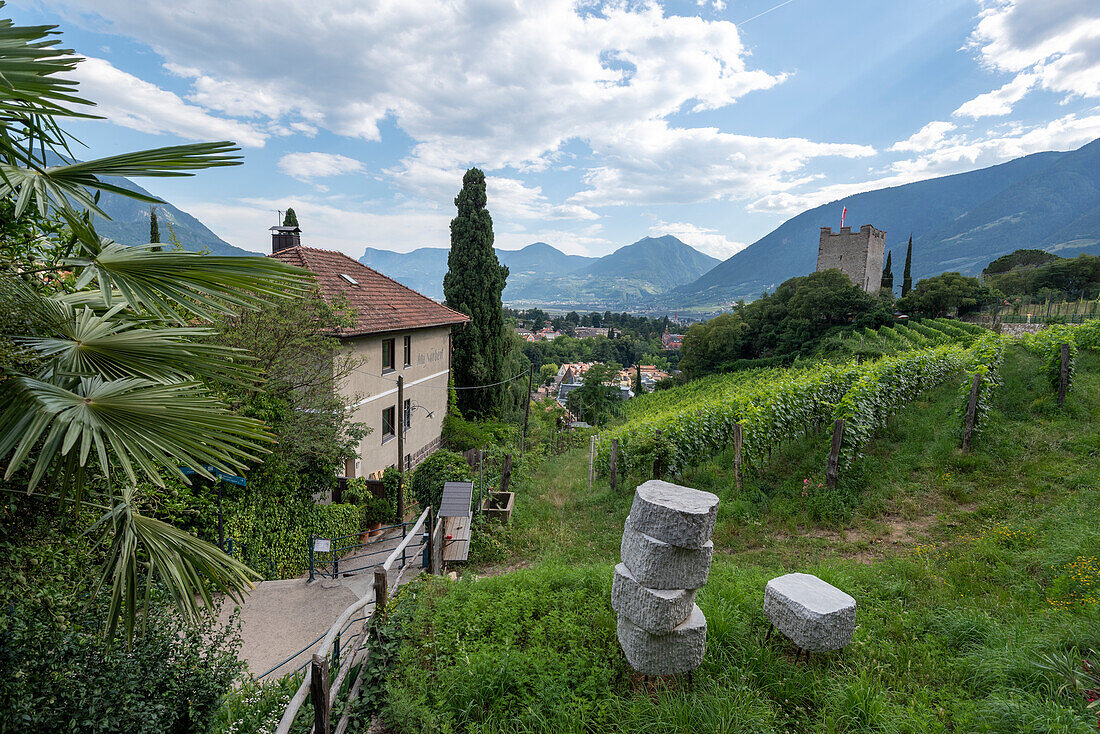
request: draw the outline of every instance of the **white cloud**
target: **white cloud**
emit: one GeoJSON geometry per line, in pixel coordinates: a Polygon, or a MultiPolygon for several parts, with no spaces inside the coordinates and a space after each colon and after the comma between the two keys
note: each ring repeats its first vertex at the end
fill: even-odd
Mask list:
{"type": "Polygon", "coordinates": [[[809,159],[831,156],[859,158],[874,155],[874,147],[861,145],[821,143],[797,138],[767,138],[726,133],[714,128],[674,128],[662,120],[629,124],[604,131],[591,143],[603,162],[584,177],[588,188],[571,197],[572,202],[589,206],[606,206],[642,203],[686,203],[717,199],[741,199],[786,190],[810,179],[801,171],[809,159]]]}
{"type": "MultiPolygon", "coordinates": [[[[1022,97],[1033,84],[1068,97],[1100,97],[1100,4],[1093,0],[983,0],[981,18],[970,39],[971,46],[978,49],[982,62],[992,70],[1024,75],[991,94],[1004,93],[1005,98],[1017,95],[1013,102],[1022,97]]],[[[995,99],[986,99],[975,108],[992,103],[995,99]]]]}
{"type": "Polygon", "coordinates": [[[308,183],[314,179],[360,172],[364,167],[361,161],[342,155],[319,152],[296,152],[283,155],[279,160],[277,165],[280,172],[308,183]]]}
{"type": "Polygon", "coordinates": [[[947,134],[957,128],[954,123],[943,121],[934,121],[927,124],[907,139],[893,144],[889,150],[896,152],[917,152],[937,147],[944,141],[947,134]]]}
{"type": "Polygon", "coordinates": [[[1024,97],[1033,87],[1038,79],[1037,75],[1022,73],[998,89],[977,96],[958,107],[951,115],[960,116],[976,119],[989,116],[1002,116],[1011,113],[1014,104],[1024,97]]]}
{"type": "Polygon", "coordinates": [[[279,223],[277,212],[290,206],[295,209],[303,232],[303,245],[340,251],[358,260],[367,246],[405,252],[422,246],[445,247],[449,245],[449,215],[421,211],[395,212],[379,214],[336,205],[323,199],[312,197],[291,197],[282,199],[247,198],[229,202],[177,201],[180,208],[197,217],[218,235],[231,244],[249,250],[268,253],[271,245],[269,227],[279,223]]]}
{"type": "Polygon", "coordinates": [[[858,182],[829,185],[805,192],[782,192],[761,197],[749,205],[748,211],[793,214],[854,194],[977,169],[994,165],[1037,152],[1075,149],[1100,137],[1100,107],[1091,114],[1080,115],[1072,114],[1034,126],[1010,125],[979,134],[961,134],[948,138],[940,136],[938,144],[922,148],[916,146],[904,148],[920,153],[915,157],[895,161],[878,176],[858,182]]]}
{"type": "Polygon", "coordinates": [[[673,235],[685,243],[711,256],[724,260],[744,249],[750,244],[731,240],[716,230],[698,226],[694,224],[685,222],[670,222],[659,221],[649,227],[649,235],[656,236],[667,234],[673,235]]]}
{"type": "Polygon", "coordinates": [[[593,217],[583,206],[619,202],[641,203],[669,194],[683,200],[766,194],[800,180],[794,173],[816,155],[868,155],[869,147],[735,136],[710,128],[671,127],[666,121],[671,115],[720,109],[753,92],[780,84],[786,76],[749,67],[738,28],[732,22],[669,14],[656,2],[592,4],[563,0],[516,4],[499,0],[384,1],[367,6],[355,0],[333,0],[321,12],[307,3],[241,0],[228,15],[219,0],[197,0],[186,5],[105,0],[62,0],[69,8],[101,15],[113,31],[151,42],[173,72],[192,81],[191,101],[230,114],[271,120],[270,134],[285,134],[296,123],[369,140],[381,139],[380,122],[387,117],[414,142],[408,156],[387,171],[402,189],[418,195],[454,188],[452,172],[475,164],[492,173],[509,169],[523,173],[547,169],[571,140],[586,143],[600,159],[588,172],[589,192],[557,208],[528,193],[502,194],[528,215],[548,206],[550,216],[593,217]],[[635,159],[617,136],[642,138],[653,164],[635,159]],[[661,173],[637,186],[634,177],[661,173]]]}
{"type": "Polygon", "coordinates": [[[113,123],[146,133],[175,135],[190,140],[232,140],[245,147],[262,147],[267,137],[266,133],[249,124],[212,115],[200,107],[188,104],[177,95],[116,68],[107,60],[91,57],[77,65],[73,76],[80,82],[79,95],[97,102],[95,113],[105,117],[113,123]]]}

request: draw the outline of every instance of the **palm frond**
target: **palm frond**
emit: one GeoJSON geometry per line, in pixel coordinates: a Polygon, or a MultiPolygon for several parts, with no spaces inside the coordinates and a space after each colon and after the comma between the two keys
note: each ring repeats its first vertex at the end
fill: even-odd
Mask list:
{"type": "Polygon", "coordinates": [[[162,521],[139,514],[133,507],[134,495],[132,488],[126,488],[93,528],[110,525],[115,534],[97,590],[109,585],[111,590],[106,639],[112,640],[121,617],[127,641],[133,639],[136,619],[145,616],[148,606],[148,595],[155,581],[162,584],[178,610],[186,618],[194,621],[213,606],[212,591],[224,593],[239,601],[245,592],[253,587],[252,580],[261,577],[248,567],[216,547],[162,521]],[[144,585],[146,596],[139,602],[140,589],[144,585]]]}
{"type": "Polygon", "coordinates": [[[133,483],[139,471],[150,481],[163,486],[158,467],[187,482],[179,466],[190,467],[207,478],[206,464],[227,472],[240,469],[264,451],[263,445],[273,440],[260,421],[232,414],[200,384],[192,381],[162,384],[139,378],[108,380],[97,377],[49,381],[18,375],[3,382],[2,402],[6,405],[0,417],[0,457],[12,455],[5,474],[6,479],[27,461],[32,451],[38,452],[27,488],[32,491],[55,461],[66,458],[80,468],[86,465],[94,447],[100,470],[110,472],[112,457],[133,483]]]}
{"type": "Polygon", "coordinates": [[[15,343],[33,351],[37,357],[48,360],[48,372],[39,376],[45,379],[63,375],[94,374],[108,378],[141,377],[154,381],[181,381],[201,378],[243,386],[253,385],[259,378],[258,372],[246,363],[255,359],[245,351],[206,342],[217,333],[214,329],[197,327],[166,327],[121,319],[114,311],[122,305],[99,315],[88,307],[75,309],[65,304],[54,302],[62,313],[50,333],[31,336],[11,335],[15,343]]]}
{"type": "Polygon", "coordinates": [[[270,258],[214,256],[182,251],[154,251],[157,245],[127,246],[108,241],[94,254],[69,259],[65,263],[79,270],[76,286],[79,290],[93,284],[98,285],[103,303],[110,307],[118,295],[134,310],[147,312],[162,319],[183,323],[179,308],[205,319],[212,319],[221,314],[233,314],[238,308],[255,309],[275,299],[306,294],[310,284],[310,276],[306,272],[270,258]]]}

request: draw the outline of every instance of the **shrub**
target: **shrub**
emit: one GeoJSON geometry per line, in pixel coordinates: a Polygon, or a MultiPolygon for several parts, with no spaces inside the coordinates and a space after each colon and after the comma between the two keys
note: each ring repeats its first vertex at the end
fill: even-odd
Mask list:
{"type": "Polygon", "coordinates": [[[431,506],[438,509],[445,481],[473,481],[473,475],[466,460],[459,454],[448,450],[440,450],[435,452],[416,468],[411,477],[411,490],[422,509],[431,506]]]}
{"type": "Polygon", "coordinates": [[[0,662],[6,673],[0,681],[0,731],[177,733],[206,732],[221,700],[244,665],[237,661],[238,638],[236,627],[220,627],[209,617],[200,626],[189,626],[162,608],[136,636],[130,649],[119,639],[108,647],[102,635],[106,604],[74,605],[60,614],[48,604],[14,601],[6,610],[4,644],[0,649],[0,662]]]}

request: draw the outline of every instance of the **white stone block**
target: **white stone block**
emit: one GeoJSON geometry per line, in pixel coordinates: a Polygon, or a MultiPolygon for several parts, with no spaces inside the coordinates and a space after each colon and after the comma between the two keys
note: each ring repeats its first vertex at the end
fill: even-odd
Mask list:
{"type": "Polygon", "coordinates": [[[766,586],[764,602],[764,612],[772,624],[800,648],[808,651],[819,652],[839,649],[850,643],[854,632],[856,617],[856,602],[854,598],[813,575],[801,573],[792,573],[770,580],[766,586]]]}
{"type": "Polygon", "coordinates": [[[713,553],[713,543],[708,541],[699,549],[680,548],[642,533],[633,527],[632,518],[628,516],[621,544],[621,559],[638,583],[650,589],[696,589],[704,585],[708,575],[713,553]]]}
{"type": "Polygon", "coordinates": [[[695,590],[681,589],[660,590],[644,587],[635,579],[625,564],[620,563],[615,566],[611,598],[612,607],[620,617],[625,617],[635,625],[652,634],[666,634],[686,620],[690,615],[694,606],[695,590]]]}
{"type": "Polygon", "coordinates": [[[624,616],[618,616],[617,635],[625,656],[633,669],[644,675],[671,675],[692,671],[701,664],[706,650],[706,620],[699,607],[693,605],[690,617],[667,634],[654,635],[634,624],[624,616]]]}
{"type": "Polygon", "coordinates": [[[710,538],[715,525],[719,500],[715,494],[681,486],[660,480],[650,480],[639,486],[636,490],[630,514],[635,529],[661,541],[683,548],[701,548],[710,538]]]}

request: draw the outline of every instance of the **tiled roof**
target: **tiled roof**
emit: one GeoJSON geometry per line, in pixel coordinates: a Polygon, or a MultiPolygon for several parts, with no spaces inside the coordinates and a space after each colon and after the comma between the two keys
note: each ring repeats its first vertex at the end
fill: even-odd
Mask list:
{"type": "Polygon", "coordinates": [[[340,330],[340,336],[350,336],[427,327],[460,324],[470,320],[468,316],[442,305],[371,268],[339,252],[299,246],[285,249],[268,255],[283,262],[303,268],[313,273],[324,297],[330,300],[342,294],[357,311],[356,324],[340,330]],[[355,283],[350,282],[342,276],[349,276],[355,283]]]}

